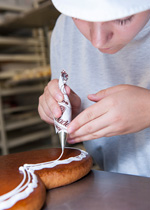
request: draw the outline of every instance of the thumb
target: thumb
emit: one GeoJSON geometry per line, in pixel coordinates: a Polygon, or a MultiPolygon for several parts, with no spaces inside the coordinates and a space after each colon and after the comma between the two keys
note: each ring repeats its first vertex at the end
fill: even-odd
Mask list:
{"type": "Polygon", "coordinates": [[[94,94],[90,94],[88,95],[88,99],[92,101],[97,102],[106,97],[110,95],[125,89],[130,85],[116,85],[118,86],[109,87],[111,88],[104,89],[94,94]]]}

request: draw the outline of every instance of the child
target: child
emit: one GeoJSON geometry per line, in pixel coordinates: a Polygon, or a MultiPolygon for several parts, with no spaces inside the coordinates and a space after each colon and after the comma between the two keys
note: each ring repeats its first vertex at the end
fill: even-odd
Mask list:
{"type": "Polygon", "coordinates": [[[39,100],[39,113],[42,119],[48,123],[53,124],[53,117],[61,117],[61,111],[58,105],[58,101],[62,101],[63,97],[58,87],[58,80],[61,70],[66,70],[69,76],[68,85],[66,89],[72,105],[73,114],[74,118],[68,127],[69,136],[68,143],[75,143],[83,141],[85,147],[99,165],[101,169],[108,171],[145,176],[150,176],[150,75],[150,0],[88,0],[53,0],[54,6],[63,14],[58,19],[52,35],[51,46],[51,59],[52,79],[47,85],[43,94],[39,100]]]}

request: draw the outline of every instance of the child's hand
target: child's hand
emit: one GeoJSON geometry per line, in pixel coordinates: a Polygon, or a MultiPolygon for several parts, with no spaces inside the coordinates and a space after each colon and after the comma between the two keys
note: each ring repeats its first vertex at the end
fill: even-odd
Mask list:
{"type": "Polygon", "coordinates": [[[102,137],[107,137],[132,133],[137,132],[150,126],[150,90],[135,86],[129,85],[117,85],[119,86],[112,87],[105,90],[99,91],[98,93],[89,95],[88,99],[97,103],[89,107],[82,112],[69,124],[68,128],[68,132],[70,133],[68,141],[70,143],[74,143],[87,140],[96,139],[102,137]]]}
{"type": "MultiPolygon", "coordinates": [[[[54,122],[53,117],[58,118],[62,115],[61,110],[58,103],[59,102],[63,101],[64,97],[62,93],[59,88],[58,81],[57,79],[53,79],[55,80],[50,81],[46,87],[45,86],[44,92],[39,98],[39,102],[38,111],[41,118],[41,119],[50,124],[53,124],[54,122]]],[[[80,98],[68,87],[70,86],[66,86],[66,88],[65,88],[71,104],[72,108],[72,115],[75,116],[79,113],[79,111],[81,103],[80,98]]]]}

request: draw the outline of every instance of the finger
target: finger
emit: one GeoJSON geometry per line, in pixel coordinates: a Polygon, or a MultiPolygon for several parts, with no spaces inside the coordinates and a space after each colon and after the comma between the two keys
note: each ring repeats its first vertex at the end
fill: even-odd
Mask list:
{"type": "Polygon", "coordinates": [[[39,114],[41,119],[49,124],[53,124],[53,119],[45,114],[44,110],[43,110],[42,106],[39,105],[38,108],[39,114]]]}
{"type": "Polygon", "coordinates": [[[97,131],[92,133],[88,133],[80,136],[74,136],[74,137],[69,134],[68,143],[72,144],[80,142],[89,140],[96,139],[103,137],[109,137],[113,136],[122,135],[128,134],[128,131],[126,130],[121,130],[119,124],[117,127],[116,123],[114,126],[114,124],[110,124],[110,125],[103,128],[97,131]]]}
{"type": "Polygon", "coordinates": [[[40,110],[39,108],[40,111],[42,109],[47,116],[52,118],[53,117],[50,109],[45,99],[44,95],[42,95],[41,97],[40,95],[39,102],[39,106],[40,110]]]}
{"type": "Polygon", "coordinates": [[[90,134],[97,132],[100,130],[105,128],[111,125],[113,121],[113,120],[108,113],[105,113],[105,114],[87,123],[71,134],[68,136],[71,138],[75,138],[90,134]]]}
{"type": "Polygon", "coordinates": [[[103,129],[98,131],[94,133],[89,134],[82,136],[74,138],[71,139],[70,136],[67,140],[67,141],[69,144],[73,144],[85,141],[96,139],[104,137],[108,137],[109,135],[112,136],[110,133],[111,133],[111,127],[105,127],[107,128],[103,128],[103,129]]]}
{"type": "Polygon", "coordinates": [[[110,95],[123,90],[128,88],[130,86],[128,85],[116,85],[118,86],[109,87],[111,88],[104,89],[100,91],[95,94],[89,94],[88,97],[89,100],[97,102],[98,101],[110,95]]]}
{"type": "Polygon", "coordinates": [[[49,95],[57,101],[60,102],[62,101],[64,97],[63,94],[59,88],[58,81],[59,80],[56,79],[52,80],[52,81],[48,83],[47,87],[46,87],[44,92],[47,92],[47,95],[49,91],[49,95]]]}
{"type": "Polygon", "coordinates": [[[67,131],[68,129],[68,133],[72,133],[74,132],[82,126],[86,124],[86,123],[91,121],[95,119],[96,118],[97,118],[106,113],[109,109],[109,104],[103,100],[100,101],[89,107],[78,115],[68,126],[67,131]]]}
{"type": "Polygon", "coordinates": [[[67,85],[65,85],[65,89],[68,96],[69,95],[71,91],[71,88],[67,85]]]}
{"type": "Polygon", "coordinates": [[[43,107],[43,108],[48,116],[49,116],[50,112],[51,113],[53,117],[58,118],[60,117],[62,113],[60,107],[58,103],[51,95],[48,89],[49,88],[45,89],[43,96],[41,99],[41,104],[43,107]]]}

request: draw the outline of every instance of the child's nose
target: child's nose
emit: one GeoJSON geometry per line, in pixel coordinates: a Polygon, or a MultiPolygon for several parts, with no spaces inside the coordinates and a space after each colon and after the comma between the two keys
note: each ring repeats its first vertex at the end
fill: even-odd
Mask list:
{"type": "Polygon", "coordinates": [[[92,40],[90,40],[92,44],[95,48],[102,48],[106,46],[107,48],[107,42],[111,40],[109,39],[112,39],[113,33],[110,27],[109,28],[109,24],[101,22],[95,22],[97,23],[93,22],[95,23],[91,23],[90,30],[90,39],[92,40]]]}

